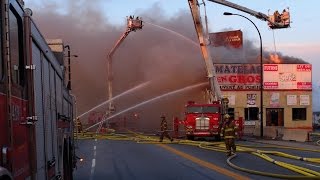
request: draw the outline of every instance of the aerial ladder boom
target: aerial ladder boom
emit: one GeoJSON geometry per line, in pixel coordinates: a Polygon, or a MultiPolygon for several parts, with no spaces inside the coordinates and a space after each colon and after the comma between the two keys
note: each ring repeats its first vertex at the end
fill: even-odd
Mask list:
{"type": "Polygon", "coordinates": [[[206,65],[207,75],[209,79],[211,89],[214,101],[220,101],[222,96],[220,88],[217,81],[215,72],[212,59],[207,47],[207,37],[204,33],[204,29],[202,25],[200,11],[199,9],[197,0],[188,0],[189,5],[192,15],[195,27],[199,41],[201,51],[206,65]]]}
{"type": "Polygon", "coordinates": [[[113,84],[112,86],[113,79],[112,62],[112,58],[115,52],[120,45],[129,34],[130,32],[142,29],[142,21],[139,17],[129,16],[127,19],[127,26],[126,30],[118,40],[111,50],[109,52],[107,56],[107,78],[108,84],[107,82],[108,88],[108,95],[109,105],[108,109],[106,113],[107,117],[111,113],[115,111],[115,108],[112,101],[113,95],[112,90],[113,92],[113,84]]]}
{"type": "Polygon", "coordinates": [[[212,2],[229,7],[244,12],[253,16],[261,20],[266,21],[267,21],[270,28],[273,29],[286,28],[290,26],[290,15],[288,11],[280,15],[279,13],[279,19],[273,15],[267,15],[263,13],[255,11],[245,7],[239,5],[228,1],[226,0],[207,0],[211,2],[212,2]]]}

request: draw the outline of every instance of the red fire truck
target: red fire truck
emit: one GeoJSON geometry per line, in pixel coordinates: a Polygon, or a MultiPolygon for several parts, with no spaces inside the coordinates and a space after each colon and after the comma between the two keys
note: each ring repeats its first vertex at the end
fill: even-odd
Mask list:
{"type": "Polygon", "coordinates": [[[1,4],[0,11],[1,15],[0,28],[1,37],[0,66],[0,171],[0,179],[14,179],[18,180],[33,179],[45,180],[46,179],[72,179],[72,170],[74,166],[73,129],[73,105],[74,99],[66,85],[64,75],[64,66],[63,61],[59,61],[53,53],[35,24],[31,18],[32,12],[30,9],[24,9],[24,4],[22,0],[1,0],[1,4]]]}
{"type": "MultiPolygon", "coordinates": [[[[205,104],[197,104],[193,101],[189,101],[186,106],[185,118],[183,122],[187,139],[192,140],[196,137],[215,137],[218,141],[220,138],[220,131],[222,123],[222,116],[221,112],[223,112],[223,108],[220,102],[216,102],[205,104]]],[[[239,129],[238,128],[239,139],[243,134],[243,122],[242,118],[234,120],[239,129]]]]}

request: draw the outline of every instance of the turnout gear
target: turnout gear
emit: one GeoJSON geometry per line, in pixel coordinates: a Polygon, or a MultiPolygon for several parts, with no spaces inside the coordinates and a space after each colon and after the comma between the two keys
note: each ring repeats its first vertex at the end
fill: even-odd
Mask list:
{"type": "Polygon", "coordinates": [[[76,121],[76,128],[78,133],[82,132],[82,124],[79,118],[77,118],[76,121]]]}
{"type": "Polygon", "coordinates": [[[230,115],[229,114],[225,114],[224,117],[224,119],[229,119],[230,117],[230,115]]]}
{"type": "Polygon", "coordinates": [[[230,115],[226,114],[224,117],[225,119],[224,123],[221,129],[221,137],[224,137],[225,141],[225,144],[227,152],[227,156],[230,156],[231,154],[236,152],[235,137],[236,139],[237,132],[237,128],[233,120],[230,119],[230,115]]]}
{"type": "Polygon", "coordinates": [[[173,139],[168,133],[167,130],[167,125],[168,127],[166,119],[164,115],[162,115],[161,118],[162,119],[161,122],[161,130],[160,141],[158,142],[162,142],[164,137],[166,137],[171,140],[172,143],[173,139]]]}

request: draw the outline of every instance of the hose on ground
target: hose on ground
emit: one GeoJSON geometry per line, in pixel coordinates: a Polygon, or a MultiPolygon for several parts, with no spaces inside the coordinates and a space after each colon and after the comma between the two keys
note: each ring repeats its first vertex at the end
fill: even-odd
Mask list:
{"type": "Polygon", "coordinates": [[[231,167],[237,170],[249,173],[258,175],[271,177],[283,179],[320,179],[320,177],[310,176],[299,176],[287,175],[271,173],[259,171],[249,169],[237,166],[230,161],[236,157],[237,157],[237,154],[235,154],[231,156],[227,159],[227,164],[231,167]]]}

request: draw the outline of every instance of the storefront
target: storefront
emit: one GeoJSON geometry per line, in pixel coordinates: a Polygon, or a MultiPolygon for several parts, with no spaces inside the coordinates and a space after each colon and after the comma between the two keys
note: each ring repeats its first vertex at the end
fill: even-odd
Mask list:
{"type": "MultiPolygon", "coordinates": [[[[263,71],[263,124],[266,135],[271,132],[272,136],[277,136],[282,135],[285,130],[304,130],[308,131],[312,129],[312,89],[311,74],[312,68],[310,64],[264,64],[263,71]]],[[[260,120],[261,105],[260,100],[260,64],[217,64],[215,67],[219,84],[224,96],[229,98],[230,114],[236,118],[242,116],[245,120],[245,126],[248,133],[260,133],[260,120]]]]}

